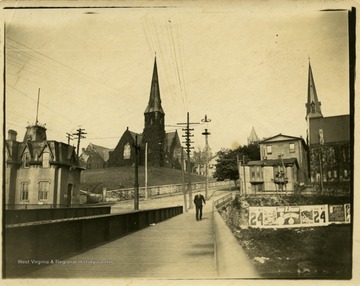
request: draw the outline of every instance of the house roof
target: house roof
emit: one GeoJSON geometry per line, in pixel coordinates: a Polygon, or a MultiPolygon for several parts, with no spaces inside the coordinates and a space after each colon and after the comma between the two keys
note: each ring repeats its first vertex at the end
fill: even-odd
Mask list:
{"type": "Polygon", "coordinates": [[[325,117],[317,118],[310,118],[310,145],[319,144],[320,138],[319,134],[320,128],[322,131],[324,143],[346,142],[350,142],[350,115],[340,115],[338,116],[325,117]]]}
{"type": "Polygon", "coordinates": [[[305,140],[301,137],[298,137],[286,135],[280,133],[276,135],[265,139],[259,142],[260,143],[268,142],[279,141],[297,140],[301,140],[303,141],[305,140]]]}
{"type": "Polygon", "coordinates": [[[276,135],[265,139],[259,142],[259,144],[278,142],[288,141],[292,141],[296,140],[297,141],[301,141],[304,147],[307,148],[307,146],[304,139],[302,137],[298,137],[286,135],[280,133],[276,135]]]}

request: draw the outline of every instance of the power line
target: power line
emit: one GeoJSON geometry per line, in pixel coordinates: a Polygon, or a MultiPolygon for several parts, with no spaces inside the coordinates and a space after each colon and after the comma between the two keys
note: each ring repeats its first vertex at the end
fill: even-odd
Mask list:
{"type": "MultiPolygon", "coordinates": [[[[123,95],[130,98],[138,100],[139,102],[143,102],[143,100],[141,100],[133,96],[125,94],[123,91],[120,91],[104,83],[100,82],[96,79],[73,68],[64,64],[63,63],[44,54],[15,40],[11,38],[7,38],[10,40],[40,55],[51,61],[52,61],[66,68],[65,72],[71,71],[84,77],[91,81],[91,83],[95,83],[113,90],[117,92],[117,93],[121,92],[121,95],[123,95]]],[[[31,57],[36,58],[34,55],[30,55],[31,57]]]]}

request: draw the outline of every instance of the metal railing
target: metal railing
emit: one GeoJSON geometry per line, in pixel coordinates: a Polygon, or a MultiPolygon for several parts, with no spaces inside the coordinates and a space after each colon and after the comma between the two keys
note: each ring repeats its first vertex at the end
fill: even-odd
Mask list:
{"type": "Polygon", "coordinates": [[[233,197],[232,193],[231,193],[229,194],[228,194],[214,201],[213,204],[215,207],[219,207],[219,206],[229,202],[232,201],[233,197]]]}

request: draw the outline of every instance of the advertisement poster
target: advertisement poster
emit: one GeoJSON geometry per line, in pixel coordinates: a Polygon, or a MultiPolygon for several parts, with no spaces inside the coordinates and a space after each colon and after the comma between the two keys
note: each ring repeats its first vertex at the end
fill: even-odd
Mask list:
{"type": "Polygon", "coordinates": [[[333,223],[350,223],[351,219],[351,213],[350,204],[346,204],[342,205],[320,205],[298,206],[265,207],[249,207],[249,225],[252,227],[275,228],[296,227],[326,226],[333,223]]]}
{"type": "Polygon", "coordinates": [[[340,223],[345,222],[346,218],[345,217],[345,205],[330,205],[329,208],[329,221],[333,223],[340,223]]]}

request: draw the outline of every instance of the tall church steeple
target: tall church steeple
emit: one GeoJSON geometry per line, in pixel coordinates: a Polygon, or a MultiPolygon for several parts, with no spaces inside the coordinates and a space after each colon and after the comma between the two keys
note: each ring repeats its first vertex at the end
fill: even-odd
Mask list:
{"type": "Polygon", "coordinates": [[[313,118],[323,117],[321,110],[321,103],[318,99],[313,76],[310,62],[309,61],[308,81],[308,93],[306,107],[306,119],[313,118]]]}
{"type": "Polygon", "coordinates": [[[159,83],[158,76],[157,68],[156,57],[155,58],[150,93],[149,102],[145,110],[144,115],[145,119],[142,143],[148,145],[148,164],[155,166],[164,166],[165,154],[164,155],[165,149],[165,114],[162,108],[161,103],[159,83]]]}
{"type": "Polygon", "coordinates": [[[151,85],[150,96],[148,105],[145,111],[145,113],[155,112],[159,112],[163,114],[164,114],[164,112],[161,105],[160,91],[159,84],[157,68],[156,57],[155,58],[152,80],[151,85]]]}

